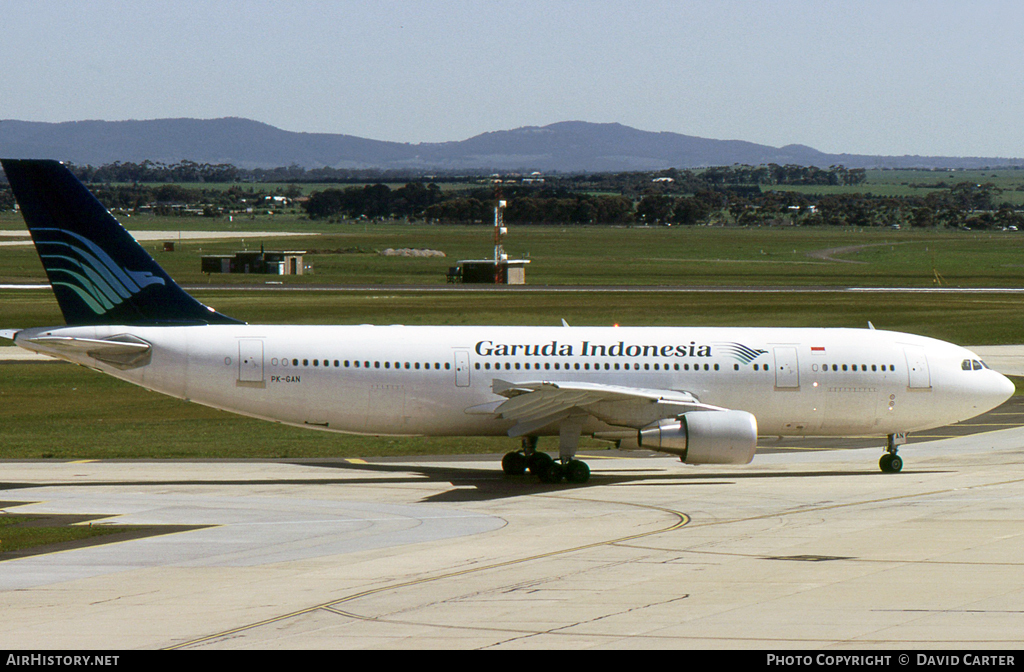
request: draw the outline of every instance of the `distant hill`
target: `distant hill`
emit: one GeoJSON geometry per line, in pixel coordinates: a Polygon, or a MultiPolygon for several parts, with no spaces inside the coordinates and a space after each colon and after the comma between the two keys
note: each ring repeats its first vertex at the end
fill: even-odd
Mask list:
{"type": "Polygon", "coordinates": [[[167,163],[189,160],[201,163],[229,163],[241,168],[270,168],[295,164],[305,168],[368,168],[456,172],[516,171],[575,172],[633,171],[741,164],[755,165],[772,163],[825,167],[842,164],[849,168],[872,167],[973,168],[1024,165],[1024,159],[974,157],[877,156],[823,153],[802,145],[789,145],[779,148],[736,140],[715,140],[667,132],[648,132],[615,123],[603,124],[574,121],[485,133],[462,141],[410,144],[366,139],[348,135],[289,132],[246,118],[174,119],[50,123],[0,120],[0,156],[22,158],[54,158],[82,165],[149,160],[167,163]]]}

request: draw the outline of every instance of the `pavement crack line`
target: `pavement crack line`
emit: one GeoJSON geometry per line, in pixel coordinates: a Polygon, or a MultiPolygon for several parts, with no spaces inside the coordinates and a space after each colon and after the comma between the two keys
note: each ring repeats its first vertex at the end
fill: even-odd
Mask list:
{"type": "MultiPolygon", "coordinates": [[[[386,622],[381,619],[363,616],[342,609],[338,606],[374,595],[461,577],[587,550],[604,546],[623,545],[645,538],[672,532],[690,524],[691,518],[685,513],[664,507],[627,502],[552,494],[544,497],[574,501],[611,504],[663,512],[673,517],[674,521],[668,526],[654,530],[547,552],[510,560],[483,565],[370,589],[317,605],[203,637],[190,640],[168,647],[168,651],[203,645],[262,627],[316,612],[320,610],[358,620],[386,622]]],[[[949,488],[849,502],[824,505],[740,518],[699,523],[695,527],[716,526],[791,515],[874,504],[932,496],[959,490],[969,490],[1018,483],[1024,479],[1012,479],[1007,481],[984,483],[958,488],[949,488]]],[[[525,633],[527,635],[544,633],[525,633]]]]}
{"type": "MultiPolygon", "coordinates": [[[[341,605],[381,593],[399,590],[527,563],[605,546],[614,545],[675,531],[689,524],[691,518],[685,513],[664,507],[627,502],[560,495],[544,495],[549,498],[564,499],[580,502],[605,503],[662,512],[672,517],[673,521],[670,525],[653,530],[537,554],[516,559],[498,562],[407,581],[396,584],[369,589],[331,601],[206,636],[179,643],[165,648],[164,650],[177,650],[204,645],[242,633],[316,612],[323,611],[363,621],[385,622],[380,619],[363,616],[340,609],[341,605]]],[[[542,633],[526,633],[530,635],[542,633]]]]}

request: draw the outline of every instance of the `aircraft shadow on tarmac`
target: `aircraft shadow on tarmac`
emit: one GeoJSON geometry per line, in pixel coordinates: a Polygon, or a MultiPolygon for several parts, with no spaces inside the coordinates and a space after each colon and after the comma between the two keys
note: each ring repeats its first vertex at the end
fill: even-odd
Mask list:
{"type": "Polygon", "coordinates": [[[449,483],[452,488],[422,498],[419,503],[443,503],[488,501],[534,494],[583,490],[596,486],[673,486],[680,487],[736,484],[740,481],[757,479],[850,477],[885,478],[900,477],[881,473],[868,464],[864,470],[819,470],[767,472],[752,467],[749,472],[723,472],[667,469],[660,473],[653,469],[617,469],[613,471],[595,471],[586,485],[560,484],[545,484],[529,473],[522,476],[506,477],[499,468],[486,468],[394,463],[372,463],[354,464],[343,459],[318,461],[284,460],[288,464],[361,473],[351,477],[321,478],[239,479],[137,480],[73,482],[63,481],[28,483],[0,482],[0,491],[55,487],[127,487],[136,488],[209,485],[214,486],[292,485],[333,487],[379,485],[405,485],[419,483],[449,483]]]}
{"type": "MultiPolygon", "coordinates": [[[[865,470],[777,472],[767,473],[756,469],[746,473],[730,472],[665,470],[662,474],[650,469],[617,469],[612,472],[594,471],[586,485],[561,484],[557,485],[541,483],[538,478],[528,473],[521,476],[505,476],[498,468],[492,469],[378,463],[354,464],[340,461],[294,462],[290,463],[318,467],[356,470],[378,474],[381,478],[328,479],[332,482],[359,484],[384,483],[446,482],[452,484],[452,489],[425,497],[420,502],[442,503],[486,501],[533,494],[582,490],[596,486],[682,486],[729,485],[742,480],[768,478],[812,478],[845,476],[888,477],[869,465],[865,470]],[[389,474],[404,474],[404,477],[388,477],[389,474]]],[[[318,479],[310,482],[325,482],[318,479]]]]}

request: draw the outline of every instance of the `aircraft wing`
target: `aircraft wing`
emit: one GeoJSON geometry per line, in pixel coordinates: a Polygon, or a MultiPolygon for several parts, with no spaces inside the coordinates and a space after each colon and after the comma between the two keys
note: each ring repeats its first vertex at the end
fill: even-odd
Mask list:
{"type": "Polygon", "coordinates": [[[723,410],[718,407],[702,404],[688,391],[650,389],[582,382],[555,382],[545,381],[511,382],[495,379],[492,384],[492,391],[508,399],[468,410],[472,412],[489,412],[502,419],[514,420],[516,424],[507,432],[513,437],[525,435],[557,422],[573,414],[586,413],[608,424],[638,429],[658,420],[673,417],[692,410],[723,410]]]}

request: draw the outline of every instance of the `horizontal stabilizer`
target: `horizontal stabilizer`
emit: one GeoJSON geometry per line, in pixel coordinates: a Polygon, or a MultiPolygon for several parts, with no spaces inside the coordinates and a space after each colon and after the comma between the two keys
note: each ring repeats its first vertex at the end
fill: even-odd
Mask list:
{"type": "Polygon", "coordinates": [[[38,345],[41,351],[52,350],[58,355],[62,354],[75,361],[83,354],[95,360],[109,364],[119,369],[125,370],[140,367],[149,363],[152,355],[152,346],[147,342],[129,334],[124,334],[104,339],[90,339],[86,338],[46,336],[26,339],[21,345],[38,345]]]}

